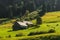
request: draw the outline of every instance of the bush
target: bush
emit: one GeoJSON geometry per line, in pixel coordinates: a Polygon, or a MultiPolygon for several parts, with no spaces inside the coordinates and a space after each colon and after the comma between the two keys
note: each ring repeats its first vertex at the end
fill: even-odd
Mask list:
{"type": "Polygon", "coordinates": [[[51,29],[47,32],[50,33],[54,33],[56,31],[53,29],[51,29]]]}
{"type": "Polygon", "coordinates": [[[49,36],[42,37],[39,39],[44,40],[60,40],[60,36],[53,35],[49,35],[49,36]]]}
{"type": "Polygon", "coordinates": [[[39,15],[36,20],[36,24],[38,25],[42,24],[42,20],[39,15]]]}
{"type": "Polygon", "coordinates": [[[47,25],[47,27],[50,27],[50,25],[47,25]]]}
{"type": "Polygon", "coordinates": [[[23,36],[23,34],[16,34],[16,38],[17,37],[23,36]]]}
{"type": "Polygon", "coordinates": [[[32,33],[28,34],[28,36],[36,35],[48,33],[46,32],[30,32],[32,33]]]}
{"type": "Polygon", "coordinates": [[[36,35],[43,34],[50,33],[54,33],[56,31],[53,29],[51,29],[47,32],[42,32],[44,31],[38,32],[32,32],[29,34],[27,35],[29,36],[36,35]]]}
{"type": "Polygon", "coordinates": [[[58,26],[59,26],[59,24],[55,25],[58,26]]]}
{"type": "Polygon", "coordinates": [[[11,35],[9,35],[5,37],[10,38],[11,38],[11,35]]]}
{"type": "Polygon", "coordinates": [[[34,37],[28,38],[18,39],[21,40],[60,40],[60,36],[56,35],[45,35],[47,36],[42,36],[36,37],[32,38],[34,37]]]}
{"type": "Polygon", "coordinates": [[[2,38],[1,36],[0,38],[2,38]]]}

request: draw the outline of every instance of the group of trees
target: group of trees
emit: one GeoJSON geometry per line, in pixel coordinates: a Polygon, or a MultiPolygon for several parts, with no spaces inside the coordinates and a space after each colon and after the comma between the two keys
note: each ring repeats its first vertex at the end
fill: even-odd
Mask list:
{"type": "Polygon", "coordinates": [[[45,14],[43,12],[53,11],[60,10],[59,6],[60,8],[59,2],[60,4],[60,0],[0,0],[0,17],[10,17],[10,18],[14,16],[23,16],[25,13],[27,9],[29,12],[32,12],[38,9],[42,9],[44,11],[42,11],[38,14],[43,15],[45,14]],[[43,6],[44,4],[44,8],[43,6]]]}

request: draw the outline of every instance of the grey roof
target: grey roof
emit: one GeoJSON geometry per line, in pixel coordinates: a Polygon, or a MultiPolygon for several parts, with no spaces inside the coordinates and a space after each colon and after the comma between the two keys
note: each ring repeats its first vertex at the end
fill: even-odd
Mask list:
{"type": "Polygon", "coordinates": [[[29,26],[26,24],[33,24],[33,23],[29,21],[25,21],[21,22],[19,21],[16,23],[19,23],[19,25],[24,26],[29,26]]]}
{"type": "Polygon", "coordinates": [[[25,26],[29,26],[25,23],[21,22],[16,22],[20,24],[18,25],[25,26]]]}
{"type": "Polygon", "coordinates": [[[22,21],[25,23],[30,24],[34,24],[32,22],[28,21],[22,21]]]}

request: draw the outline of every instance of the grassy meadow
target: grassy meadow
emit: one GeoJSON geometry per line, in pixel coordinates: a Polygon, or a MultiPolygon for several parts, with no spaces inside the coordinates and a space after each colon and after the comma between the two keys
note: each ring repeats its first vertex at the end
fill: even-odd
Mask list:
{"type": "MultiPolygon", "coordinates": [[[[0,40],[60,40],[59,38],[60,38],[60,11],[56,11],[56,12],[49,12],[45,14],[42,18],[42,21],[43,23],[41,25],[39,25],[40,27],[37,27],[35,26],[35,27],[31,27],[27,29],[24,29],[24,30],[12,31],[12,27],[15,21],[16,21],[16,19],[11,19],[10,20],[6,18],[6,19],[5,18],[0,19],[0,20],[8,20],[1,23],[0,25],[0,40]],[[31,35],[29,36],[30,33],[35,33],[35,32],[44,32],[43,34],[40,34],[39,33],[35,35],[31,35]],[[54,33],[48,33],[49,31],[50,30],[52,29],[56,31],[54,33]],[[46,32],[46,33],[45,33],[46,32]]],[[[36,23],[36,20],[32,20],[32,22],[35,24],[36,23]]]]}

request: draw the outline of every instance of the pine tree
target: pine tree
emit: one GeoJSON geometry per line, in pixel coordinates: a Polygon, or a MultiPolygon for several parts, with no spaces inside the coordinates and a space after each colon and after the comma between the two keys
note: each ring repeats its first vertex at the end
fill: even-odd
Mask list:
{"type": "Polygon", "coordinates": [[[45,2],[44,0],[42,2],[42,9],[41,7],[42,11],[40,11],[38,15],[36,20],[38,25],[41,24],[42,24],[42,19],[41,18],[44,14],[45,16],[46,11],[45,7],[46,9],[45,2]]]}

